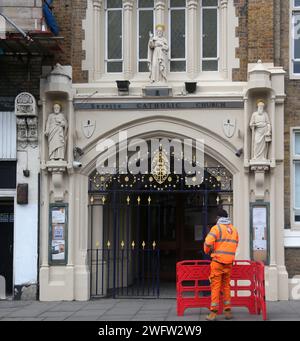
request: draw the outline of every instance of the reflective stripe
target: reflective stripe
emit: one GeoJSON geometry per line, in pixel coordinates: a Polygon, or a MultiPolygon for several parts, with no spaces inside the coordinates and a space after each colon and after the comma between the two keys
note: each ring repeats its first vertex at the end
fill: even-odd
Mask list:
{"type": "Polygon", "coordinates": [[[216,307],[220,304],[217,303],[211,303],[211,307],[216,307]]]}
{"type": "Polygon", "coordinates": [[[217,237],[214,233],[210,232],[211,233],[207,234],[213,236],[216,240],[217,238],[217,237]]]}
{"type": "Polygon", "coordinates": [[[233,255],[235,255],[235,252],[231,252],[221,251],[216,251],[213,253],[218,254],[233,255]]]}
{"type": "Polygon", "coordinates": [[[224,301],[224,305],[230,305],[231,303],[231,301],[224,301]]]}
{"type": "Polygon", "coordinates": [[[210,244],[205,243],[205,247],[206,246],[210,248],[212,248],[212,245],[208,245],[210,244]]]}
{"type": "Polygon", "coordinates": [[[219,239],[215,241],[218,242],[225,242],[238,244],[238,241],[230,239],[219,239]]]}
{"type": "Polygon", "coordinates": [[[222,230],[220,226],[221,225],[217,225],[219,230],[219,235],[220,233],[219,239],[222,239],[222,230]]]}

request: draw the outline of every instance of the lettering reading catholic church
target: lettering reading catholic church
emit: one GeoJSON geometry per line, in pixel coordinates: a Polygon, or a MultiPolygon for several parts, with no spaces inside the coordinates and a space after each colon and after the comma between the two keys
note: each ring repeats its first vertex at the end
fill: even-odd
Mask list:
{"type": "Polygon", "coordinates": [[[170,101],[168,102],[132,102],[110,103],[75,103],[75,108],[78,110],[135,110],[157,110],[180,109],[237,109],[243,108],[244,105],[242,101],[231,101],[197,102],[188,102],[170,101]]]}

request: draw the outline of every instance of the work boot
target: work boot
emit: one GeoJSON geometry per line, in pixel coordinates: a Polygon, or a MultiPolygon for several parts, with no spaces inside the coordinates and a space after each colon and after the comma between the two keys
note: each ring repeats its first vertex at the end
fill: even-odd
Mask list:
{"type": "Polygon", "coordinates": [[[233,319],[233,315],[231,309],[228,309],[224,311],[225,318],[226,320],[230,320],[233,319]]]}
{"type": "Polygon", "coordinates": [[[206,316],[206,320],[209,321],[216,321],[217,316],[217,312],[211,311],[209,315],[206,316]]]}

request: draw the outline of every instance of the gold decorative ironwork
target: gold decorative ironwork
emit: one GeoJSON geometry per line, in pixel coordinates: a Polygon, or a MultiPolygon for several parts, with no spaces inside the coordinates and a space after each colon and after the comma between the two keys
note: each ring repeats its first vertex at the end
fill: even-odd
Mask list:
{"type": "Polygon", "coordinates": [[[105,196],[102,196],[102,204],[104,205],[106,201],[106,200],[105,196]]]}
{"type": "Polygon", "coordinates": [[[170,173],[170,167],[169,160],[165,152],[160,148],[159,150],[154,153],[154,156],[152,162],[151,168],[151,172],[153,176],[157,183],[162,184],[165,182],[168,177],[170,173]]]}
{"type": "Polygon", "coordinates": [[[135,247],[135,242],[133,240],[131,245],[132,249],[136,248],[135,247]]]}
{"type": "Polygon", "coordinates": [[[141,200],[140,196],[138,196],[137,201],[138,205],[140,205],[141,200]]]}
{"type": "Polygon", "coordinates": [[[155,250],[156,246],[156,242],[154,240],[152,244],[153,250],[155,250]]]}
{"type": "Polygon", "coordinates": [[[91,196],[90,199],[90,203],[93,204],[94,202],[94,196],[91,196]]]}
{"type": "Polygon", "coordinates": [[[96,245],[95,243],[97,249],[98,249],[100,245],[99,241],[96,241],[96,245]]]}
{"type": "Polygon", "coordinates": [[[216,199],[217,204],[219,204],[220,200],[220,197],[218,195],[216,199]]]}
{"type": "Polygon", "coordinates": [[[124,249],[125,244],[123,240],[121,242],[121,248],[124,249]]]}
{"type": "Polygon", "coordinates": [[[126,201],[127,201],[127,205],[131,204],[130,203],[130,197],[128,195],[126,201]]]}
{"type": "Polygon", "coordinates": [[[142,244],[143,251],[145,249],[145,245],[146,245],[145,241],[143,241],[142,244]]]}
{"type": "Polygon", "coordinates": [[[151,200],[152,200],[150,196],[148,198],[148,204],[150,205],[151,204],[151,200]]]}
{"type": "Polygon", "coordinates": [[[107,248],[109,249],[111,245],[110,241],[108,239],[107,244],[107,248]]]}

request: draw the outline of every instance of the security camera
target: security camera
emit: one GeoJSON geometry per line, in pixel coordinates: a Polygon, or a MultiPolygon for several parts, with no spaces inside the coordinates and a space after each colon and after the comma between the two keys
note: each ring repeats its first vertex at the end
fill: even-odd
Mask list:
{"type": "Polygon", "coordinates": [[[73,161],[73,167],[76,168],[81,168],[82,167],[82,163],[78,161],[73,161]]]}
{"type": "Polygon", "coordinates": [[[238,157],[241,157],[243,153],[243,148],[239,148],[241,149],[238,149],[235,155],[238,157]]]}
{"type": "Polygon", "coordinates": [[[74,158],[77,158],[79,155],[79,157],[83,155],[84,153],[82,149],[76,146],[73,150],[74,158]]]}

